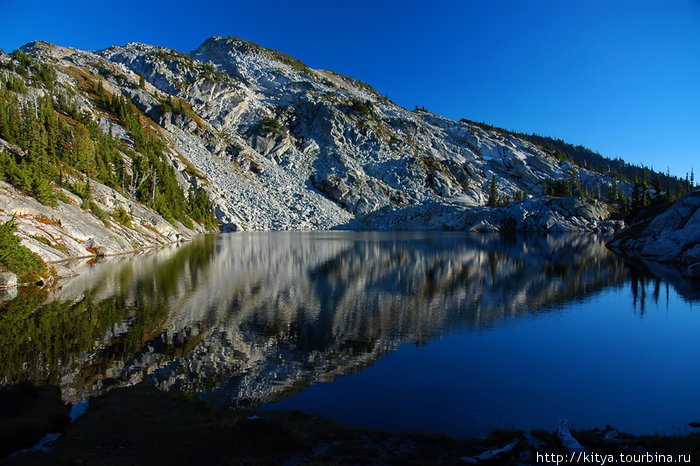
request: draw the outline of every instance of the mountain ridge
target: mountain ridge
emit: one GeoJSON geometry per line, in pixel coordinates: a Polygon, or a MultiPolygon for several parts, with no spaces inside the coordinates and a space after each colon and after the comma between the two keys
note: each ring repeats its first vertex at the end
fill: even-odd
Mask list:
{"type": "MultiPolygon", "coordinates": [[[[111,187],[135,202],[145,202],[167,217],[172,215],[167,201],[158,202],[164,177],[171,172],[183,192],[204,193],[221,230],[414,229],[483,231],[525,230],[534,231],[618,231],[625,201],[643,189],[606,171],[583,168],[545,144],[538,145],[526,136],[468,120],[455,121],[418,108],[413,112],[395,104],[367,84],[332,71],[312,69],[294,57],[235,37],[211,37],[192,52],[183,53],[163,47],[134,42],[91,52],[35,41],[21,47],[22,53],[0,54],[5,100],[15,99],[20,109],[38,108],[40,99],[50,99],[56,117],[67,121],[82,116],[96,123],[122,157],[124,167],[112,166],[111,187]],[[114,180],[121,173],[154,185],[152,196],[114,180]],[[130,168],[145,158],[153,167],[137,173],[130,168]],[[41,81],[41,71],[55,75],[51,82],[41,81]],[[155,174],[153,166],[163,164],[163,175],[155,174]],[[134,122],[146,130],[141,134],[134,122]]],[[[644,199],[662,196],[662,190],[644,187],[644,199]]],[[[186,223],[193,208],[185,204],[179,218],[186,223]]],[[[170,186],[161,195],[180,196],[170,186]]],[[[91,175],[84,169],[73,178],[91,175]]],[[[59,178],[48,179],[55,190],[59,178]]]]}
{"type": "MultiPolygon", "coordinates": [[[[254,125],[262,126],[262,122],[249,113],[237,115],[225,112],[215,115],[199,98],[196,82],[181,94],[208,117],[213,116],[216,129],[237,125],[236,133],[248,136],[247,147],[266,156],[270,148],[280,155],[295,149],[309,149],[309,145],[290,149],[290,144],[302,140],[309,143],[316,159],[323,158],[325,163],[317,163],[312,173],[307,174],[314,188],[357,217],[364,217],[381,209],[428,203],[450,200],[450,204],[483,205],[486,201],[486,186],[490,181],[488,176],[479,176],[478,183],[483,189],[465,189],[471,177],[463,165],[470,160],[498,157],[503,146],[488,140],[485,148],[479,148],[479,139],[470,133],[479,131],[456,127],[459,123],[426,112],[414,113],[390,103],[365,87],[361,89],[339,75],[315,70],[295,68],[278,60],[263,49],[234,38],[211,38],[189,55],[200,60],[206,60],[224,71],[234,70],[248,82],[247,90],[260,93],[276,106],[265,105],[258,99],[252,99],[257,109],[270,112],[265,116],[279,120],[286,140],[279,140],[281,135],[259,134],[254,125]],[[435,145],[442,145],[451,153],[446,157],[441,147],[434,147],[435,132],[449,131],[450,141],[441,140],[435,145]],[[342,81],[343,87],[334,87],[328,75],[342,81]],[[285,114],[291,106],[302,118],[285,114]],[[361,145],[369,146],[374,152],[369,158],[361,145]],[[414,129],[422,130],[428,125],[428,134],[415,134],[414,129]],[[394,180],[384,171],[387,166],[394,171],[394,180]],[[394,150],[405,158],[392,157],[394,150]],[[362,156],[362,165],[352,163],[362,156]],[[406,159],[418,167],[407,166],[406,159]],[[359,126],[358,131],[347,123],[359,126]]],[[[144,57],[136,57],[128,47],[106,49],[98,53],[135,71],[150,73],[149,81],[159,83],[164,90],[175,91],[167,72],[144,66],[144,57]]],[[[519,191],[537,190],[539,180],[531,178],[518,185],[507,180],[501,191],[512,197],[519,191]]],[[[555,175],[564,176],[565,170],[545,162],[545,168],[554,168],[555,175]]],[[[251,94],[240,96],[244,104],[250,104],[251,94]]],[[[510,146],[528,144],[511,139],[510,146]]]]}

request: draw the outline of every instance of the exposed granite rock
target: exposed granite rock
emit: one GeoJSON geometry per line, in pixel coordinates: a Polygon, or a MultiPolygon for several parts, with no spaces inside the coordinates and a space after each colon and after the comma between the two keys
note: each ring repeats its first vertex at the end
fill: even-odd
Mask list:
{"type": "Polygon", "coordinates": [[[93,199],[97,206],[108,214],[112,214],[121,205],[132,216],[129,225],[122,225],[111,217],[101,220],[91,212],[80,208],[80,198],[63,189],[63,194],[70,202],[59,201],[57,208],[46,206],[23,194],[7,183],[0,181],[0,222],[4,222],[14,217],[17,225],[17,234],[22,240],[22,244],[37,254],[46,262],[54,266],[60,275],[72,273],[58,262],[77,257],[118,254],[190,239],[205,231],[202,227],[195,224],[195,230],[190,230],[180,224],[173,226],[152,210],[95,181],[91,182],[93,199]]]}
{"type": "Polygon", "coordinates": [[[0,151],[5,151],[11,154],[15,155],[15,157],[22,158],[26,156],[25,152],[18,146],[2,139],[0,139],[0,151]]]}
{"type": "MultiPolygon", "coordinates": [[[[361,228],[396,230],[447,230],[481,232],[499,232],[518,231],[541,232],[563,232],[586,231],[611,234],[625,226],[622,221],[606,220],[609,215],[607,208],[603,204],[574,197],[560,198],[543,196],[524,200],[501,207],[494,208],[484,207],[469,207],[438,203],[407,208],[389,212],[380,211],[361,219],[361,228]]],[[[358,228],[358,224],[351,227],[358,228]]]]}
{"type": "Polygon", "coordinates": [[[689,250],[685,251],[681,257],[681,264],[685,269],[688,276],[692,278],[700,278],[700,242],[693,247],[689,250]]]}
{"type": "Polygon", "coordinates": [[[614,251],[624,255],[641,258],[650,261],[673,263],[680,267],[684,274],[692,278],[700,278],[700,190],[695,189],[677,201],[666,211],[652,219],[639,224],[635,224],[624,230],[611,240],[608,247],[614,251]]]}
{"type": "MultiPolygon", "coordinates": [[[[108,93],[125,96],[135,104],[143,123],[164,142],[165,150],[184,190],[191,186],[206,190],[222,230],[299,230],[345,228],[403,229],[451,229],[485,231],[512,229],[542,231],[598,231],[614,229],[615,225],[602,223],[607,217],[606,207],[569,199],[555,200],[542,195],[548,182],[569,178],[574,171],[581,185],[593,192],[606,192],[618,183],[612,178],[557,159],[541,147],[508,134],[487,130],[466,121],[454,121],[426,111],[409,111],[384,98],[367,85],[328,70],[313,70],[289,57],[236,38],[214,36],[188,55],[157,46],[134,43],[94,52],[63,48],[37,41],[24,47],[35,59],[55,69],[59,91],[74,101],[78,111],[95,116],[103,130],[132,145],[133,139],[116,120],[97,105],[75,76],[100,82],[108,93]],[[491,181],[495,178],[500,199],[525,193],[532,198],[500,209],[485,209],[491,181]],[[177,102],[178,110],[169,113],[162,102],[177,102]]],[[[24,98],[29,106],[42,89],[32,89],[24,98]]],[[[620,190],[630,192],[630,184],[620,183],[620,190]]]]}
{"type": "MultiPolygon", "coordinates": [[[[134,43],[95,52],[101,57],[144,76],[149,85],[140,90],[124,90],[134,103],[170,133],[176,151],[184,155],[210,182],[204,186],[216,207],[216,215],[224,229],[238,229],[425,228],[454,228],[440,221],[412,226],[405,221],[405,216],[428,218],[436,207],[448,216],[466,217],[474,225],[482,220],[500,230],[503,208],[477,219],[471,209],[486,204],[491,177],[495,175],[500,195],[513,197],[517,191],[540,197],[547,182],[567,177],[572,165],[555,159],[537,146],[523,140],[425,112],[411,112],[384,99],[369,87],[327,70],[314,70],[290,63],[274,53],[240,39],[217,37],[209,39],[187,57],[164,48],[134,43]],[[188,102],[201,121],[180,121],[154,114],[157,93],[169,93],[188,102]],[[275,128],[265,127],[265,121],[275,121],[275,128]],[[365,108],[353,102],[364,102],[365,108]]],[[[549,219],[535,211],[512,215],[535,218],[514,224],[535,230],[563,231],[578,230],[600,231],[600,216],[591,212],[574,221],[560,219],[568,214],[564,205],[552,211],[549,219]]],[[[615,183],[612,178],[579,168],[579,180],[589,188],[604,192],[615,183]]],[[[540,208],[537,202],[521,204],[519,209],[540,208]]]]}

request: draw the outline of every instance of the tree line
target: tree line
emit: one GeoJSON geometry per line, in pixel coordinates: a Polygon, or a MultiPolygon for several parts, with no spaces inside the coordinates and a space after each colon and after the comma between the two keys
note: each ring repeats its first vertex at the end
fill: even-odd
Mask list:
{"type": "Polygon", "coordinates": [[[528,134],[504,129],[485,123],[464,119],[460,121],[488,130],[517,137],[532,143],[540,147],[557,159],[600,174],[610,176],[621,182],[633,183],[640,180],[644,177],[662,188],[658,191],[675,199],[695,187],[693,171],[686,174],[685,178],[671,175],[667,170],[666,174],[647,167],[630,164],[619,158],[611,159],[580,145],[572,145],[562,140],[536,134],[528,134]]]}
{"type": "MultiPolygon", "coordinates": [[[[617,206],[619,217],[631,222],[664,208],[696,186],[693,169],[684,178],[673,176],[668,172],[659,172],[644,166],[631,165],[619,158],[610,159],[579,145],[575,146],[560,139],[506,130],[486,123],[462,119],[461,122],[471,124],[487,130],[514,136],[532,143],[540,147],[549,154],[562,161],[612,178],[616,181],[608,190],[600,191],[581,183],[577,169],[573,167],[569,169],[565,178],[554,180],[548,180],[543,190],[543,194],[559,197],[574,196],[605,201],[617,206]],[[632,187],[631,192],[627,193],[620,187],[620,183],[629,183],[632,187]]],[[[511,200],[506,196],[499,196],[496,186],[494,177],[489,186],[488,206],[498,206],[507,204],[511,200]]],[[[524,197],[522,193],[518,193],[513,200],[524,197]]]]}
{"type": "Polygon", "coordinates": [[[44,65],[36,65],[31,57],[20,51],[13,53],[11,61],[3,67],[13,72],[0,82],[0,138],[17,145],[23,150],[24,156],[0,151],[0,178],[47,205],[55,206],[62,195],[53,186],[66,188],[83,198],[83,207],[93,210],[91,182],[98,181],[152,208],[170,222],[180,221],[184,225],[192,229],[194,220],[210,229],[216,229],[216,220],[205,191],[191,188],[186,195],[178,183],[175,171],[164,153],[165,146],[156,133],[147,129],[142,116],[130,100],[120,95],[110,95],[98,80],[89,94],[98,107],[107,113],[129,132],[134,142],[134,149],[113,136],[111,126],[104,130],[90,113],[78,111],[72,91],[55,92],[55,73],[44,65]],[[24,76],[34,85],[40,84],[49,91],[42,97],[18,99],[18,94],[27,93],[24,76]],[[20,79],[22,86],[9,83],[20,79]],[[69,182],[70,177],[77,181],[69,182]]]}

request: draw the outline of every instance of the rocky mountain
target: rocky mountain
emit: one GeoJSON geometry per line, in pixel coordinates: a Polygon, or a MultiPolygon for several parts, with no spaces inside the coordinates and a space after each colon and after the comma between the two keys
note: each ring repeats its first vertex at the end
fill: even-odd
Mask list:
{"type": "MultiPolygon", "coordinates": [[[[133,130],[118,114],[125,98],[132,105],[142,125],[161,140],[163,155],[174,169],[183,191],[191,187],[206,191],[222,230],[319,229],[412,229],[490,231],[509,229],[540,231],[613,231],[621,225],[608,220],[612,209],[603,201],[551,197],[543,194],[552,183],[566,180],[601,199],[615,188],[629,193],[630,185],[555,157],[551,151],[513,135],[487,129],[468,121],[454,121],[423,110],[409,111],[377,93],[371,86],[328,70],[315,70],[289,56],[234,37],[213,37],[189,54],[136,42],[91,53],[34,41],[21,49],[40,64],[54,71],[56,90],[49,91],[38,82],[25,79],[28,91],[19,98],[24,108],[37,108],[37,100],[48,94],[55,100],[66,99],[77,107],[77,111],[97,121],[101,129],[123,145],[141,150],[133,130]]],[[[4,71],[7,80],[23,76],[4,71]]],[[[9,63],[13,58],[4,54],[0,62],[9,63]]]]}

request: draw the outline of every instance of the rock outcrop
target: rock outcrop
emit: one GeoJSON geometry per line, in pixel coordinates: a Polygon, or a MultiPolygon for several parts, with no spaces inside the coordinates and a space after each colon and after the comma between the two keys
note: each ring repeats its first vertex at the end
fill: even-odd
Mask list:
{"type": "Polygon", "coordinates": [[[610,241],[608,247],[614,251],[624,255],[641,258],[645,260],[666,263],[672,263],[680,267],[683,273],[688,277],[696,279],[700,278],[700,189],[688,193],[676,202],[666,211],[652,219],[638,224],[634,224],[621,232],[610,241]]]}
{"type": "Polygon", "coordinates": [[[622,228],[623,221],[608,220],[609,212],[605,204],[574,197],[554,198],[547,195],[515,202],[506,206],[492,208],[482,206],[457,210],[453,206],[437,203],[402,209],[386,211],[380,210],[362,219],[361,225],[369,229],[380,230],[437,230],[483,232],[576,232],[584,231],[610,234],[622,228]]]}
{"type": "Polygon", "coordinates": [[[22,240],[22,244],[37,254],[61,275],[74,273],[61,263],[67,259],[79,257],[90,257],[119,254],[180,241],[190,240],[196,235],[205,232],[198,224],[191,230],[178,223],[174,227],[153,210],[97,182],[92,182],[93,204],[101,219],[91,210],[81,208],[81,199],[67,190],[61,190],[64,197],[56,207],[46,206],[4,182],[0,181],[0,223],[14,218],[17,226],[17,234],[22,240]],[[128,215],[128,221],[119,221],[114,218],[114,214],[120,206],[128,215]]]}
{"type": "Polygon", "coordinates": [[[0,289],[5,288],[12,288],[17,286],[18,282],[18,278],[16,274],[9,272],[0,271],[0,289]]]}

